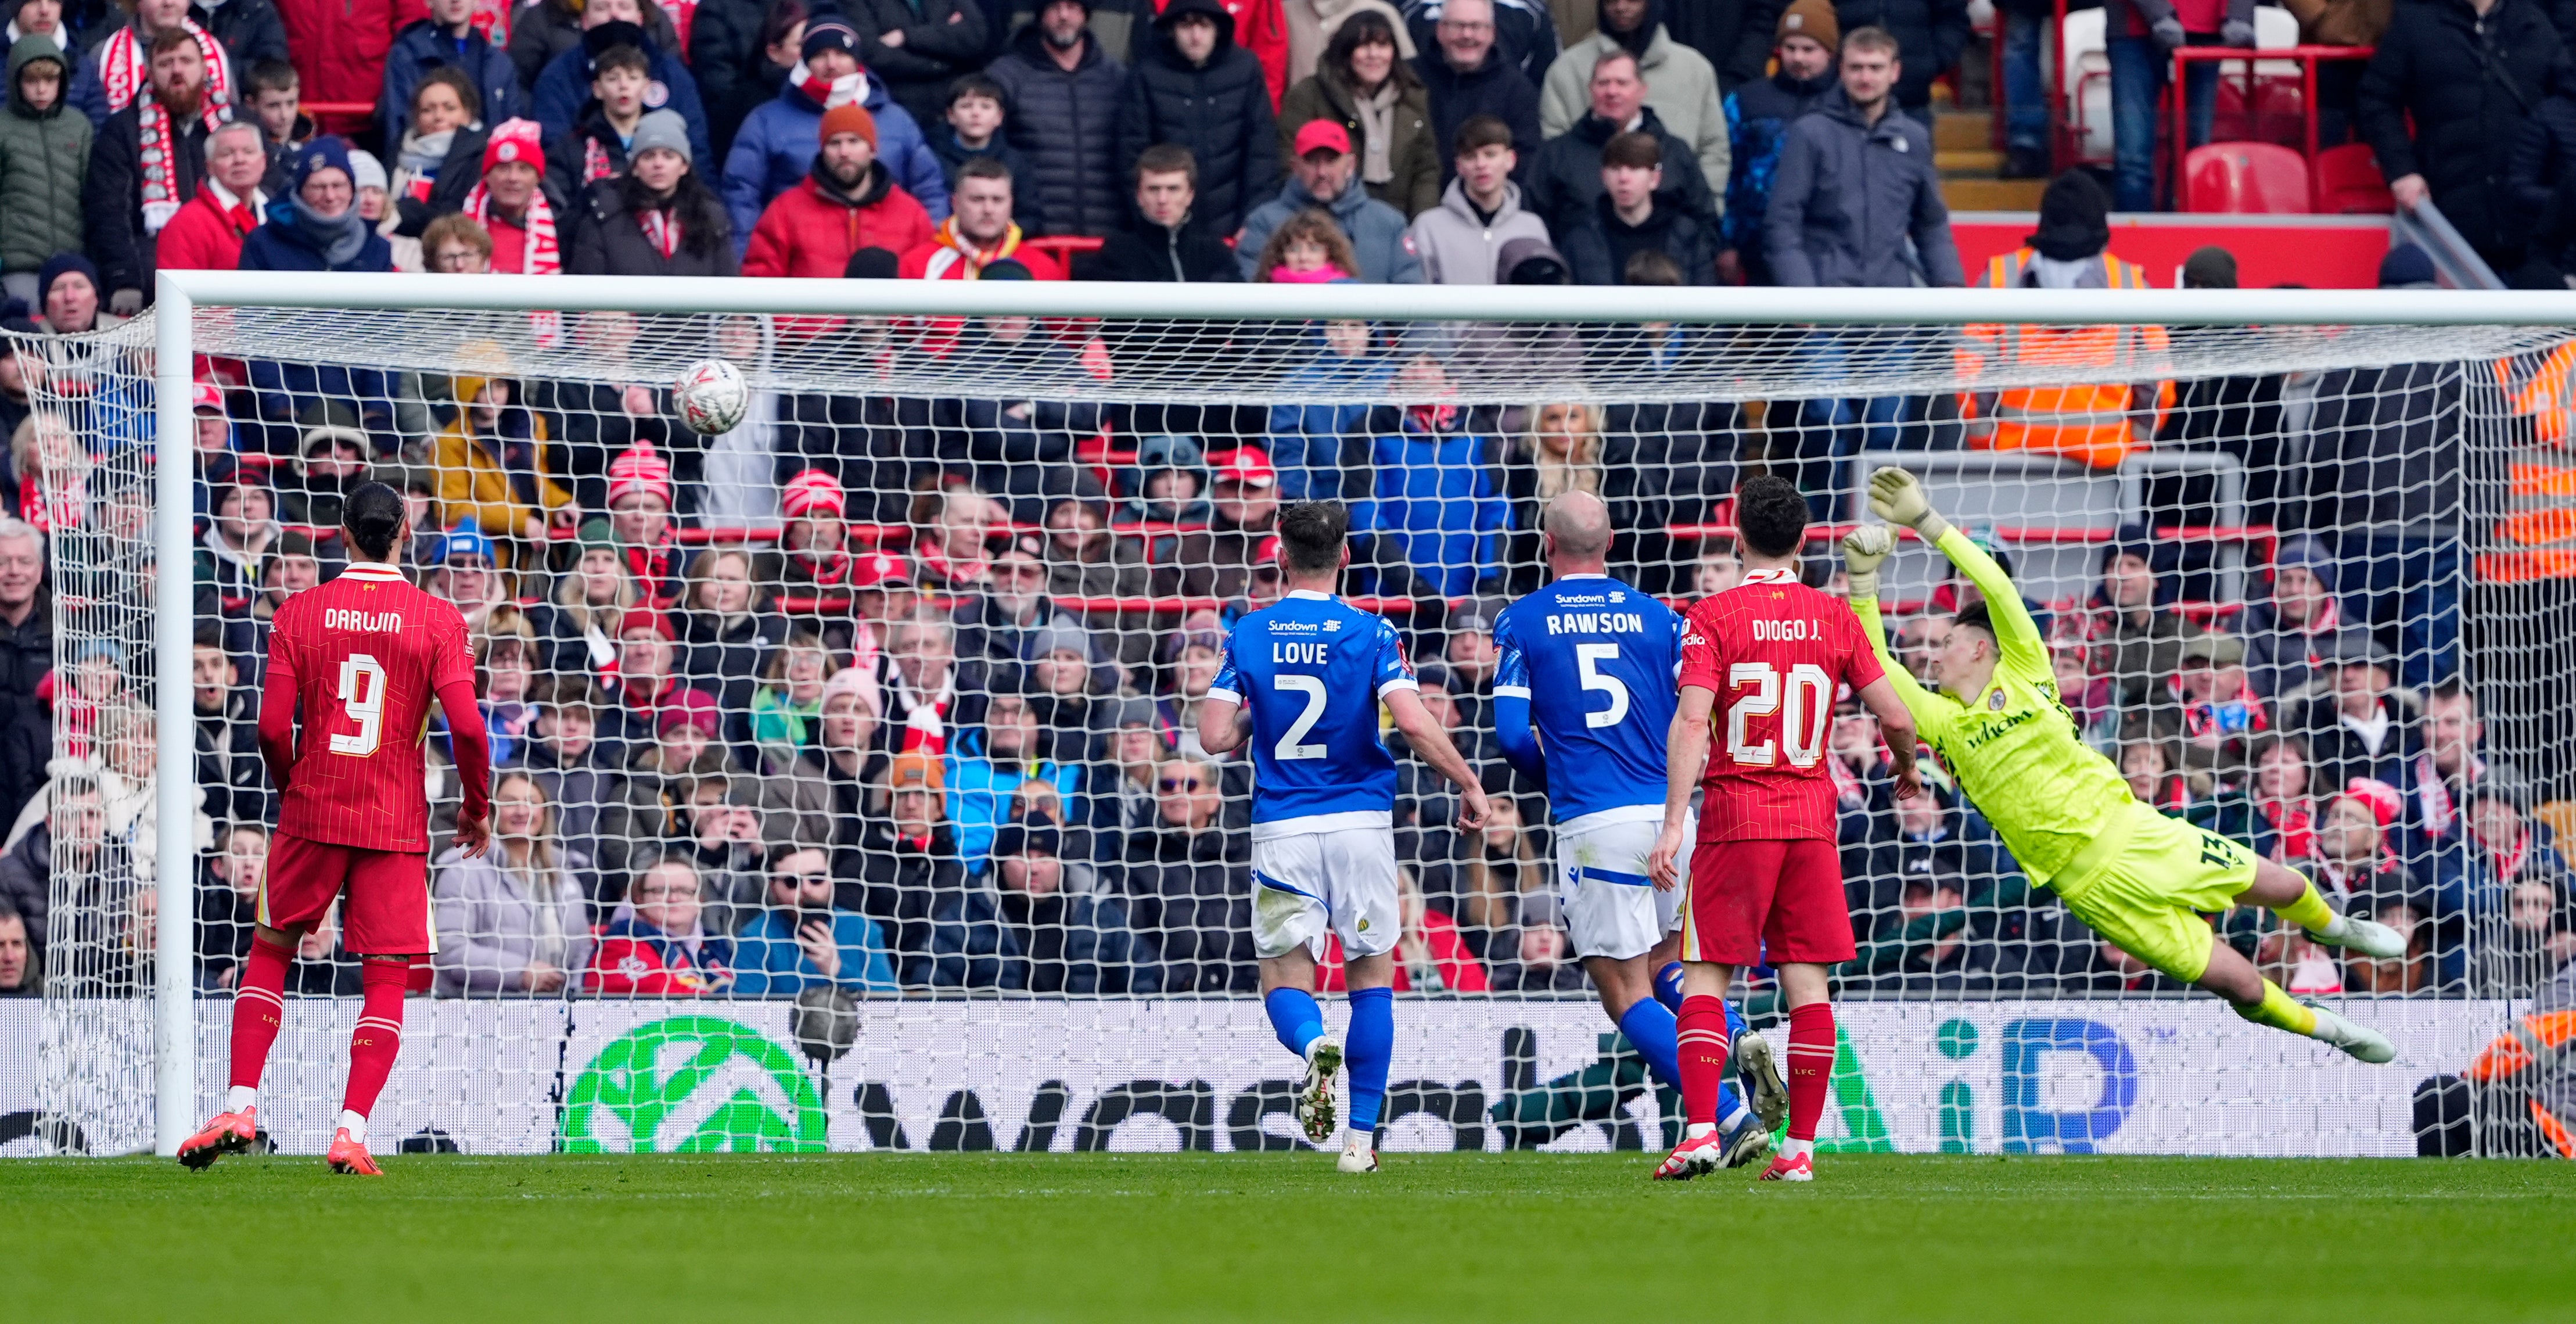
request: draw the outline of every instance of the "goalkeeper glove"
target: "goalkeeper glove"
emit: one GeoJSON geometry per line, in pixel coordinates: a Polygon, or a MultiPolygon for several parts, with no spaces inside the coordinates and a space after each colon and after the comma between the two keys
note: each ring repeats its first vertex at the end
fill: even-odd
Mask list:
{"type": "Polygon", "coordinates": [[[1881,519],[1913,528],[1926,542],[1936,542],[1951,529],[1949,523],[1933,511],[1914,475],[1901,467],[1887,466],[1876,470],[1870,477],[1870,509],[1881,519]]]}
{"type": "Polygon", "coordinates": [[[1884,525],[1864,524],[1847,534],[1843,541],[1849,588],[1846,596],[1851,600],[1876,602],[1879,596],[1878,569],[1893,553],[1895,542],[1892,531],[1884,525]]]}

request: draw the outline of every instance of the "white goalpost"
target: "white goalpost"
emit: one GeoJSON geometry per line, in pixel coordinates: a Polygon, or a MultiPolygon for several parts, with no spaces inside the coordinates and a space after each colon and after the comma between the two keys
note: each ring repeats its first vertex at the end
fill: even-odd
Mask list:
{"type": "MultiPolygon", "coordinates": [[[[219,1088],[200,1074],[219,1062],[226,1000],[207,984],[198,926],[202,816],[193,674],[200,594],[196,419],[191,394],[206,359],[274,361],[417,378],[482,371],[483,342],[500,342],[518,380],[581,379],[591,383],[665,382],[729,333],[751,349],[741,367],[767,410],[864,396],[888,400],[886,418],[955,394],[1067,407],[1082,419],[1055,429],[1077,446],[1110,436],[1106,460],[970,453],[975,441],[909,461],[911,477],[886,479],[890,462],[839,441],[851,466],[839,472],[855,507],[874,481],[875,505],[888,513],[922,509],[923,493],[939,494],[973,473],[1001,512],[989,533],[1018,531],[1041,558],[1057,502],[1069,498],[1145,515],[1118,523],[1140,551],[1136,582],[1151,582],[1150,603],[1124,587],[1079,610],[1094,626],[1095,665],[1109,677],[1081,695],[1089,762],[1068,775],[1067,814],[1108,814],[1113,789],[1150,805],[1133,813],[1163,812],[1153,787],[1129,787],[1116,761],[1120,728],[1098,726],[1111,701],[1138,700],[1154,713],[1187,712],[1186,673],[1202,614],[1219,621],[1239,606],[1238,589],[1210,589],[1193,558],[1207,515],[1167,517],[1133,453],[1145,426],[1149,441],[1185,431],[1174,406],[1196,410],[1185,430],[1201,455],[1253,445],[1285,470],[1279,424],[1211,421],[1272,419],[1311,406],[1390,413],[1345,437],[1334,461],[1312,461],[1295,481],[1355,496],[1377,508],[1449,500],[1448,489],[1406,489],[1384,437],[1401,436],[1406,410],[1455,407],[1461,430],[1487,439],[1492,491],[1473,498],[1502,513],[1475,528],[1425,515],[1410,567],[1390,551],[1373,597],[1424,631],[1419,647],[1431,656],[1483,609],[1535,581],[1525,510],[1559,481],[1554,458],[1537,451],[1545,406],[1581,406],[1595,442],[1627,458],[1628,469],[1663,475],[1615,510],[1635,511],[1633,557],[1652,594],[1687,599],[1725,545],[1725,494],[1718,477],[1795,464],[1828,527],[1854,516],[1847,496],[1869,462],[1917,467],[1963,525],[2011,551],[2026,595],[2067,621],[2099,611],[2111,624],[2056,637],[2067,648],[2089,650],[2098,705],[2078,705],[2090,739],[2126,758],[2131,744],[2176,751],[2174,813],[2237,813],[2269,843],[2290,825],[2287,808],[2267,819],[2260,761],[2288,733],[2290,702],[2332,704],[2330,691],[2260,693],[2259,727],[2245,723],[2239,695],[2191,689],[2181,667],[2245,665],[2243,629],[2283,549],[2335,557],[2345,615],[2377,632],[2412,722],[2439,700],[2440,687],[2455,678],[2479,694],[2491,761],[2515,764],[2523,778],[2511,808],[2539,822],[2576,772],[2557,722],[2575,703],[2561,680],[2576,665],[2576,580],[2551,555],[2546,512],[2558,498],[2539,468],[2576,476],[2562,444],[2576,386],[2552,395],[2531,385],[2565,369],[2549,351],[2576,341],[2576,294],[2332,291],[1986,291],[1041,283],[161,272],[149,340],[148,378],[131,366],[117,370],[149,385],[157,463],[149,480],[151,570],[149,670],[158,770],[150,835],[157,905],[150,973],[144,988],[113,988],[113,980],[48,995],[47,1004],[149,995],[151,1105],[147,1132],[127,1139],[170,1156],[219,1088]],[[2183,440],[2148,436],[2127,459],[2092,466],[2044,448],[1997,450],[1978,431],[2013,393],[2109,379],[2138,384],[2143,433],[2208,424],[2183,440]],[[2340,465],[2318,440],[2335,416],[2335,436],[2422,422],[2439,434],[2436,457],[2390,480],[2423,500],[2390,519],[2354,514],[2364,493],[2325,491],[2319,476],[2340,465]],[[2136,637],[2157,672],[2133,678],[2115,671],[2130,638],[2117,604],[2091,602],[2119,549],[2137,545],[2165,586],[2151,608],[2191,623],[2136,637]],[[1035,318],[1050,353],[1091,369],[1038,372],[1035,355],[974,360],[988,369],[905,349],[982,318],[1035,318]],[[1328,322],[1369,325],[1376,375],[1299,378],[1275,369],[1292,342],[1301,348],[1328,322]],[[2024,335],[1998,354],[1975,328],[2157,327],[2162,341],[2105,366],[2093,349],[2024,335]],[[2397,398],[2405,383],[2372,373],[2393,365],[2441,365],[2444,416],[2357,418],[2352,403],[2397,398]],[[615,371],[585,368],[584,317],[623,313],[632,319],[615,371]],[[2226,379],[2266,383],[2246,419],[2226,412],[2238,406],[2189,388],[2226,379]],[[895,350],[798,326],[890,326],[895,350]],[[1425,560],[1439,537],[1470,548],[1471,562],[1425,560]],[[1441,373],[1436,394],[1405,372],[1416,359],[1430,359],[1441,373]],[[2236,642],[2195,652],[2185,636],[2219,635],[2236,642]],[[2380,533],[2421,516],[2428,531],[2380,533]],[[1525,494],[1508,471],[1534,474],[1525,494]],[[1898,401],[1882,420],[1872,402],[1898,401]]],[[[2256,1152],[2252,1136],[2196,1137],[2155,1108],[2173,1100],[2158,1095],[2158,1072],[2177,1071],[2140,1031],[2082,1008],[2136,1002],[2184,1019],[2194,1044],[2260,1042],[2264,1067],[2213,1066],[2201,1100],[2256,1098],[2276,1087],[2297,1096],[2288,1106],[2324,1112],[2328,1093],[2349,1087],[2341,1061],[2295,1086],[2305,1047],[2262,1041],[2207,1002],[2155,1002],[2158,992],[2095,954],[2080,934],[2039,934],[2044,895],[2023,898],[1996,890],[1998,866],[1925,856],[1960,880],[1920,896],[1899,870],[1860,893],[1883,970],[1855,972],[1886,1004],[1880,1019],[1854,1029],[1845,1053],[1868,1058],[1864,1032],[1908,1045],[1902,1067],[1837,1097],[1853,1144],[1878,1124],[1880,1140],[1906,1147],[2091,1147],[2093,1122],[2117,1104],[2130,1138],[2145,1148],[2256,1152]],[[2101,1102],[2056,1107],[2054,1061],[2099,1062],[2101,1102]],[[2005,1001],[2025,1011],[1992,1025],[1957,1008],[2005,1001]],[[2080,1025],[2108,1024],[2119,1054],[2080,1025]],[[2045,974],[2027,951],[2047,946],[2045,974]]],[[[1421,887],[1461,947],[1494,973],[1497,992],[1471,994],[1454,972],[1425,1006],[1505,1045],[1502,1065],[1476,1077],[1479,1103],[1469,1106],[1461,1067],[1448,1101],[1418,1107],[1462,1146],[1521,1143],[1487,1131],[1554,1127],[1551,1138],[1596,1124],[1607,1143],[1622,1143],[1625,1101],[1606,1119],[1562,1123],[1532,1103],[1553,1072],[1580,1072],[1597,1055],[1588,1036],[1608,1036],[1609,1022],[1579,994],[1579,984],[1521,985],[1545,1014],[1517,1018],[1500,971],[1528,975],[1536,960],[1522,944],[1549,923],[1538,866],[1476,841],[1422,848],[1421,887]],[[1575,1046],[1533,1051],[1535,1064],[1514,1065],[1514,1027],[1535,1023],[1575,1046]]],[[[1160,998],[1040,1001],[1022,1009],[967,976],[914,987],[898,933],[887,933],[899,993],[861,999],[870,1027],[910,1014],[971,1027],[972,1034],[1050,1032],[1061,1025],[1118,1051],[1172,1022],[1205,1027],[1205,1045],[1279,1056],[1256,1025],[1259,1012],[1203,960],[1195,973],[1173,952],[1203,949],[1215,921],[1173,919],[1182,914],[1170,861],[1132,843],[1125,854],[1101,848],[1091,896],[1123,898],[1130,928],[1154,947],[1160,998]],[[1163,869],[1158,881],[1118,883],[1115,870],[1163,869]]],[[[2530,984],[2488,979],[2490,956],[2525,940],[2510,929],[2514,884],[2472,834],[2457,871],[2430,844],[2405,886],[2388,885],[2392,906],[2415,906],[2425,930],[2421,996],[2368,1001],[2400,1044],[2403,1081],[2378,1087],[2366,1117],[2315,1142],[2323,1152],[2410,1152],[2405,1109],[2420,1080],[2461,1072],[2530,984]]],[[[969,1095],[968,1133],[992,1110],[1000,1147],[1012,1147],[1007,1122],[1025,1120],[1021,1139],[1028,1148],[1074,1144],[1076,1118],[1045,1093],[1070,1091],[1075,1109],[1090,1086],[1049,1075],[1034,1092],[991,1061],[996,1051],[961,1050],[964,1061],[926,1075],[812,1105],[831,1143],[888,1148],[888,1131],[872,1108],[909,1122],[913,1145],[940,1124],[960,1121],[958,1095],[969,1095]]],[[[1205,1099],[1203,1128],[1178,1103],[1120,1103],[1082,1124],[1102,1145],[1131,1109],[1173,1119],[1181,1142],[1240,1147],[1255,1133],[1278,1139],[1258,1084],[1219,1077],[1214,1066],[1195,1078],[1167,1061],[1105,1071],[1101,1081],[1187,1080],[1205,1099]],[[1223,1096],[1240,1087],[1232,1117],[1223,1096]]],[[[1937,558],[1910,544],[1892,581],[1918,617],[1955,602],[1937,558]]],[[[1861,843],[1892,861],[1912,859],[1893,806],[1872,801],[1868,769],[1855,773],[1855,811],[1885,834],[1861,843]]],[[[69,1020],[49,1026],[47,1043],[62,1056],[45,1069],[67,1079],[90,1071],[69,1020]]],[[[2346,786],[2311,776],[2315,806],[2302,815],[2301,841],[2329,827],[2346,786]]],[[[826,603],[815,610],[828,626],[854,611],[840,591],[769,586],[770,602],[803,601],[799,593],[826,603]]],[[[451,404],[428,387],[391,399],[388,414],[414,409],[433,423],[451,404]]],[[[2403,800],[2382,844],[2393,855],[2409,815],[2420,813],[2420,787],[2395,786],[2403,800]]],[[[2289,970],[2300,959],[2275,934],[2247,934],[2250,949],[2289,970]]],[[[579,1106],[557,1078],[551,1103],[556,1147],[573,1134],[561,1119],[579,1106]]],[[[301,418],[273,417],[265,423],[301,458],[301,418]]],[[[1598,481],[1630,491],[1621,462],[1591,453],[1598,481]]],[[[2382,973],[2336,970],[2339,994],[2357,996],[2382,973]]],[[[604,847],[641,861],[647,843],[596,829],[604,847]]],[[[1000,866],[964,873],[966,887],[1000,894],[1000,866]]],[[[1176,764],[1226,771],[1183,745],[1157,756],[1176,764]]],[[[1463,700],[1473,701],[1472,661],[1446,663],[1463,700]]],[[[884,927],[912,923],[911,901],[891,899],[884,927]]],[[[729,739],[752,715],[728,701],[721,719],[729,739]]],[[[1544,824],[1543,799],[1519,790],[1533,830],[1544,824]]],[[[1819,539],[1816,573],[1831,574],[1839,548],[1819,539]]],[[[1031,700],[1048,698],[1037,661],[1026,662],[1031,700]]],[[[989,902],[1006,939],[1016,898],[989,902]]],[[[602,884],[595,924],[618,904],[615,884],[602,884]]],[[[70,942],[72,904],[55,918],[57,944],[70,942]]],[[[416,444],[431,424],[387,424],[416,444]]],[[[923,969],[940,972],[949,949],[926,950],[923,969]]],[[[114,1049],[130,1081],[137,1044],[114,1049]]],[[[524,583],[516,596],[551,601],[551,590],[524,583]]],[[[119,351],[140,356],[145,342],[129,330],[119,351]]],[[[938,535],[923,523],[907,535],[918,548],[938,535]]],[[[890,689],[909,682],[892,661],[882,673],[890,689]]],[[[1284,1061],[1259,1062],[1260,1076],[1286,1075],[1284,1061]]],[[[1021,961],[1040,961],[1038,942],[1020,942],[1021,961]]],[[[1426,415],[1418,426],[1435,435],[1451,422],[1426,415]]],[[[832,423],[845,439],[874,424],[832,423]]],[[[806,618],[796,615],[780,628],[801,637],[806,618]]],[[[767,555],[767,531],[742,544],[767,555]]],[[[851,870],[864,867],[864,846],[851,845],[851,870]]],[[[1402,1041],[1396,1075],[1412,1076],[1402,1041]]],[[[724,997],[666,1009],[731,1005],[724,997]]],[[[1626,1100],[1640,1087],[1615,1074],[1626,1100]]],[[[732,534],[719,530],[708,543],[722,547],[732,534]]],[[[649,1147],[641,1131],[621,1143],[649,1147]]]]}

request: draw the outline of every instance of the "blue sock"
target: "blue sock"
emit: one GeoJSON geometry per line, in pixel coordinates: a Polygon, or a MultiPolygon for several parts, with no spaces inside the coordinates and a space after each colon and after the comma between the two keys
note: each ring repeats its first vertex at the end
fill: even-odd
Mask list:
{"type": "Polygon", "coordinates": [[[1667,962],[1656,972],[1652,981],[1653,996],[1668,1012],[1677,1018],[1683,999],[1683,967],[1680,961],[1667,962]]]}
{"type": "Polygon", "coordinates": [[[1265,1008],[1281,1043],[1302,1058],[1311,1042],[1324,1033],[1323,1017],[1315,998],[1308,991],[1292,988],[1279,988],[1264,997],[1265,1008]]]}
{"type": "MultiPolygon", "coordinates": [[[[1731,1131],[1744,1120],[1750,1119],[1750,1111],[1743,1101],[1737,1085],[1733,1083],[1721,1084],[1717,1112],[1722,1129],[1731,1131]]],[[[1731,999],[1722,1000],[1730,1044],[1738,1042],[1748,1030],[1747,1022],[1737,1004],[1731,999]]],[[[1749,1078],[1744,1078],[1743,1091],[1751,1088],[1749,1078]]]]}
{"type": "Polygon", "coordinates": [[[1636,1001],[1619,1017],[1617,1024],[1629,1043],[1644,1057],[1655,1080],[1667,1088],[1678,1091],[1681,1087],[1678,1071],[1677,1021],[1673,1013],[1665,1009],[1659,1001],[1650,998],[1636,1001]]]}
{"type": "Polygon", "coordinates": [[[1392,1055],[1394,1024],[1391,988],[1354,989],[1349,996],[1351,1015],[1344,1056],[1350,1074],[1349,1123],[1354,1132],[1372,1135],[1378,1124],[1392,1055]]]}

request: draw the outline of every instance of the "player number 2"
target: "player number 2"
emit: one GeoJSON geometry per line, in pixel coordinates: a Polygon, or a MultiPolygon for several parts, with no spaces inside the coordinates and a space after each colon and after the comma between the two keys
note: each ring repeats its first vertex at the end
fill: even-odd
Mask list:
{"type": "Polygon", "coordinates": [[[387,687],[387,672],[381,663],[370,655],[360,653],[347,656],[339,669],[337,696],[345,713],[360,727],[355,734],[335,734],[328,740],[332,753],[364,757],[374,753],[380,744],[387,687]]]}
{"type": "Polygon", "coordinates": [[[1618,725],[1629,712],[1631,700],[1629,690],[1617,677],[1597,671],[1596,663],[1618,660],[1617,643],[1578,644],[1575,649],[1581,685],[1583,689],[1604,691],[1611,697],[1607,709],[1586,713],[1585,722],[1588,728],[1603,728],[1618,725]]]}
{"type": "Polygon", "coordinates": [[[1301,743],[1324,715],[1327,699],[1325,682],[1322,677],[1307,675],[1279,675],[1273,678],[1274,689],[1284,693],[1297,693],[1305,696],[1305,705],[1301,713],[1283,734],[1275,746],[1275,758],[1285,761],[1325,758],[1328,752],[1327,745],[1301,743]]]}
{"type": "Polygon", "coordinates": [[[1761,767],[1776,766],[1784,743],[1789,764],[1799,768],[1810,768],[1821,762],[1832,717],[1831,679],[1814,664],[1797,664],[1791,668],[1784,687],[1782,674],[1770,662],[1732,663],[1728,676],[1730,690],[1752,689],[1729,706],[1727,725],[1727,753],[1739,765],[1761,767]],[[1748,729],[1751,717],[1780,715],[1781,740],[1753,743],[1748,729]]]}

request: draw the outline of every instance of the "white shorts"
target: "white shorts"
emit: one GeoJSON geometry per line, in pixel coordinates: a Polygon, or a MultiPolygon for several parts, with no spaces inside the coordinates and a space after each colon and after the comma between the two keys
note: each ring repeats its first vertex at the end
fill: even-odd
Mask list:
{"type": "Polygon", "coordinates": [[[1393,830],[1387,825],[1254,837],[1251,859],[1254,883],[1252,924],[1257,956],[1267,959],[1304,945],[1314,960],[1324,959],[1327,934],[1339,935],[1346,959],[1391,952],[1400,937],[1399,888],[1393,830]]]}
{"type": "Polygon", "coordinates": [[[1558,893],[1577,958],[1603,956],[1622,960],[1642,956],[1652,949],[1665,933],[1680,929],[1680,910],[1688,892],[1688,847],[1695,837],[1695,822],[1686,824],[1684,849],[1675,862],[1682,875],[1680,885],[1668,892],[1655,887],[1648,873],[1649,857],[1662,825],[1662,809],[1657,805],[1646,818],[1631,810],[1612,810],[1585,816],[1560,826],[1556,840],[1558,893]]]}

